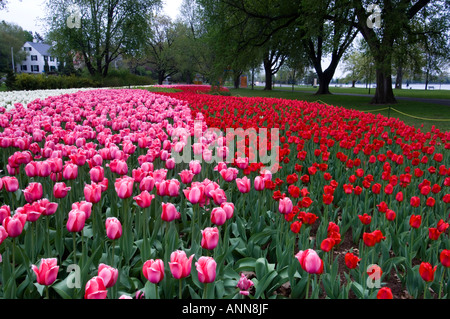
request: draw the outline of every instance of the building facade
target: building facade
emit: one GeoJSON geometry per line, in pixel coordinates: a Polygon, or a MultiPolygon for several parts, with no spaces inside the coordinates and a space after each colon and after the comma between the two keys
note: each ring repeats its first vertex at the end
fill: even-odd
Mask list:
{"type": "Polygon", "coordinates": [[[51,55],[50,52],[51,45],[43,43],[30,42],[26,42],[21,49],[27,53],[25,60],[17,63],[16,68],[17,73],[32,73],[36,74],[45,72],[45,61],[47,61],[49,68],[49,72],[56,72],[58,68],[59,62],[57,57],[51,55]]]}

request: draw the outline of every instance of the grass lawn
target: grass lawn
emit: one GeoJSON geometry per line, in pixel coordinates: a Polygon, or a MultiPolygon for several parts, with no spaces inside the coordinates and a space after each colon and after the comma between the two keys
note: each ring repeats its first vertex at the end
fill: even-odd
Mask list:
{"type": "MultiPolygon", "coordinates": [[[[260,88],[250,89],[231,89],[232,96],[253,97],[268,97],[303,100],[310,102],[318,102],[367,112],[381,109],[388,106],[370,105],[371,97],[339,95],[327,95],[317,96],[311,93],[307,93],[305,89],[298,89],[293,92],[288,88],[281,90],[265,91],[260,88]]],[[[399,113],[391,109],[390,114],[388,110],[373,112],[388,116],[397,118],[419,129],[423,123],[423,130],[430,130],[433,125],[441,130],[450,131],[450,108],[443,105],[410,101],[398,100],[398,103],[391,106],[396,110],[411,115],[407,116],[399,113]],[[420,119],[413,117],[420,117],[420,119]]],[[[445,92],[450,99],[450,91],[423,91],[430,96],[418,96],[414,95],[413,97],[440,98],[444,98],[442,93],[445,92]]],[[[348,92],[352,88],[334,88],[330,91],[337,93],[337,90],[341,91],[345,90],[348,92]]],[[[363,94],[362,89],[354,88],[359,92],[356,94],[363,94]]],[[[408,93],[416,90],[403,90],[408,93]]],[[[311,86],[307,91],[311,91],[311,86]]],[[[408,97],[413,95],[404,95],[408,97]]]]}

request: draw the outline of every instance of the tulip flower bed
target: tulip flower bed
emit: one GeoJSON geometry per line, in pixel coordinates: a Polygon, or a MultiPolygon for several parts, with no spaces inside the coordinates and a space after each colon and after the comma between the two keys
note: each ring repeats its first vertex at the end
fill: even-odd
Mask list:
{"type": "Polygon", "coordinates": [[[0,235],[1,271],[0,297],[5,298],[147,298],[151,299],[242,298],[447,298],[450,293],[450,241],[448,235],[450,169],[449,164],[450,133],[433,128],[432,132],[422,132],[395,119],[315,103],[265,98],[240,98],[210,95],[206,86],[170,86],[183,92],[157,94],[142,90],[94,90],[34,100],[25,108],[21,105],[0,114],[1,180],[0,235]],[[211,127],[224,132],[231,128],[279,130],[279,135],[262,139],[278,160],[269,167],[257,159],[262,149],[239,149],[228,162],[225,134],[209,134],[211,127]],[[187,155],[194,153],[186,161],[177,161],[179,154],[187,155]]]}

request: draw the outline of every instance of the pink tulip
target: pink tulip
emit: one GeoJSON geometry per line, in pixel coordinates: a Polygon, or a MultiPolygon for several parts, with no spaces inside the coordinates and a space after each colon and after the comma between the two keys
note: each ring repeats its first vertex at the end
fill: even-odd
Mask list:
{"type": "Polygon", "coordinates": [[[98,268],[98,277],[101,277],[103,280],[105,288],[109,288],[115,285],[117,281],[118,277],[118,270],[108,265],[101,263],[98,268]]]}
{"type": "Polygon", "coordinates": [[[221,176],[226,182],[230,182],[236,179],[238,172],[238,170],[234,168],[227,168],[219,171],[219,172],[221,176]]]}
{"type": "Polygon", "coordinates": [[[249,294],[249,289],[255,284],[250,280],[243,274],[241,274],[241,276],[238,282],[237,286],[240,290],[240,294],[243,295],[248,296],[249,294]]]}
{"type": "Polygon", "coordinates": [[[19,213],[23,214],[27,216],[27,221],[32,222],[34,222],[38,220],[41,215],[45,210],[45,208],[40,206],[38,202],[34,202],[31,204],[27,203],[22,207],[17,208],[17,213],[19,213]]]}
{"type": "Polygon", "coordinates": [[[6,191],[9,192],[16,192],[19,188],[19,183],[17,178],[13,176],[5,176],[1,178],[6,191]]]}
{"type": "Polygon", "coordinates": [[[155,197],[155,195],[151,194],[147,191],[146,191],[141,192],[138,196],[132,197],[141,208],[146,208],[151,206],[151,203],[152,201],[155,197]]]}
{"type": "Polygon", "coordinates": [[[202,193],[201,189],[199,187],[195,186],[188,188],[183,190],[184,193],[189,202],[193,203],[191,204],[196,204],[200,202],[201,201],[202,193]]]}
{"type": "Polygon", "coordinates": [[[172,157],[170,158],[168,158],[165,163],[165,167],[170,170],[173,170],[175,167],[176,163],[174,158],[172,157]]]}
{"type": "Polygon", "coordinates": [[[153,177],[151,176],[145,176],[141,181],[139,187],[140,191],[145,191],[143,190],[150,192],[152,191],[155,185],[155,181],[153,177]]]}
{"type": "Polygon", "coordinates": [[[119,220],[115,217],[108,217],[105,222],[106,234],[109,239],[114,240],[119,239],[122,235],[122,226],[119,220]]]}
{"type": "MultiPolygon", "coordinates": [[[[223,203],[227,201],[227,199],[226,194],[224,190],[220,188],[216,188],[208,193],[213,199],[215,204],[217,205],[221,205],[223,203]]],[[[211,182],[210,184],[212,184],[211,182]]]]}
{"type": "Polygon", "coordinates": [[[103,278],[98,276],[94,277],[88,281],[85,287],[85,293],[84,298],[87,299],[106,299],[107,295],[107,290],[104,283],[103,278]]]}
{"type": "Polygon", "coordinates": [[[22,232],[24,227],[27,220],[27,215],[25,214],[17,213],[10,217],[9,216],[4,219],[3,224],[9,237],[18,237],[22,232]]]}
{"type": "Polygon", "coordinates": [[[69,212],[68,220],[66,226],[68,231],[71,232],[79,232],[84,228],[86,219],[86,215],[84,211],[76,209],[74,209],[69,212]]]}
{"type": "Polygon", "coordinates": [[[65,165],[63,169],[63,178],[67,180],[73,180],[77,179],[78,175],[78,167],[76,164],[72,163],[69,163],[65,165]]]}
{"type": "Polygon", "coordinates": [[[201,165],[199,161],[198,160],[194,160],[189,163],[189,168],[194,175],[198,175],[201,171],[201,165]]]}
{"type": "Polygon", "coordinates": [[[186,277],[190,275],[191,270],[192,260],[194,256],[195,255],[192,255],[188,258],[185,252],[183,251],[178,250],[171,253],[169,265],[172,274],[175,279],[181,279],[186,277]]]}
{"type": "Polygon", "coordinates": [[[239,191],[242,193],[247,193],[249,192],[251,188],[250,179],[249,179],[245,176],[242,178],[237,178],[236,181],[237,186],[239,191]]]}
{"type": "Polygon", "coordinates": [[[24,196],[26,201],[29,203],[31,203],[38,200],[42,198],[43,194],[43,188],[41,183],[30,183],[23,191],[24,196]]]}
{"type": "Polygon", "coordinates": [[[130,177],[124,176],[126,177],[116,179],[116,181],[114,185],[115,187],[116,192],[119,198],[124,199],[128,198],[132,196],[134,181],[135,180],[130,177]]]}
{"type": "Polygon", "coordinates": [[[57,258],[49,258],[47,259],[41,259],[41,262],[39,268],[35,265],[31,265],[32,269],[36,275],[38,284],[43,285],[49,286],[49,285],[53,284],[57,277],[59,266],[57,266],[57,258]]]}
{"type": "MultiPolygon", "coordinates": [[[[4,240],[8,237],[8,234],[4,226],[2,225],[0,225],[0,245],[2,244],[4,240]]],[[[1,259],[0,257],[0,261],[1,263],[1,259]]]]}
{"type": "Polygon", "coordinates": [[[171,197],[175,197],[179,196],[180,184],[180,182],[176,179],[172,179],[168,181],[167,188],[167,195],[171,197]]]}
{"type": "Polygon", "coordinates": [[[0,224],[3,224],[3,220],[7,217],[10,217],[11,215],[10,206],[6,205],[2,205],[0,208],[0,224]]]}
{"type": "Polygon", "coordinates": [[[233,216],[235,207],[233,203],[229,202],[225,202],[221,204],[221,208],[225,211],[227,216],[227,220],[232,218],[233,216]]]}
{"type": "Polygon", "coordinates": [[[37,202],[44,210],[42,211],[42,215],[47,216],[53,215],[56,211],[58,207],[58,203],[51,202],[47,199],[43,198],[45,199],[38,200],[37,202]]]}
{"type": "Polygon", "coordinates": [[[223,225],[226,221],[227,219],[227,215],[224,209],[223,209],[219,207],[215,207],[211,212],[211,222],[216,225],[219,226],[223,225]]]}
{"type": "Polygon", "coordinates": [[[86,216],[86,219],[89,219],[91,215],[92,209],[92,205],[94,205],[90,202],[84,201],[80,201],[82,202],[76,202],[72,204],[72,210],[76,209],[80,210],[84,212],[86,216]]]}
{"type": "Polygon", "coordinates": [[[217,264],[215,260],[211,257],[207,257],[203,256],[199,258],[198,262],[195,263],[196,269],[198,273],[198,280],[203,283],[210,283],[214,282],[216,275],[216,270],[217,264]]]}
{"type": "Polygon", "coordinates": [[[299,251],[295,256],[298,260],[302,268],[302,269],[311,274],[321,274],[323,271],[323,262],[315,250],[309,249],[308,249],[304,251],[299,251]]]}
{"type": "Polygon", "coordinates": [[[257,176],[256,178],[255,176],[254,184],[255,190],[260,191],[264,190],[265,186],[265,181],[262,176],[257,176]]]}
{"type": "Polygon", "coordinates": [[[170,222],[174,220],[179,219],[181,216],[182,215],[178,212],[177,211],[175,206],[171,203],[162,203],[162,210],[161,219],[165,221],[170,222]]]}
{"type": "Polygon", "coordinates": [[[208,227],[201,231],[202,235],[201,246],[202,248],[210,250],[214,249],[217,245],[219,240],[219,231],[217,227],[208,227]]]}
{"type": "Polygon", "coordinates": [[[293,208],[293,204],[290,198],[286,197],[279,200],[279,212],[282,214],[288,214],[292,212],[293,208]]]}
{"type": "Polygon", "coordinates": [[[84,188],[84,193],[86,201],[90,202],[94,204],[100,202],[101,199],[102,187],[94,182],[90,183],[92,184],[86,184],[84,188]]]}
{"type": "Polygon", "coordinates": [[[104,168],[101,166],[96,166],[89,170],[91,180],[92,182],[99,183],[104,180],[104,168]]]}
{"type": "Polygon", "coordinates": [[[71,189],[71,187],[67,187],[65,183],[63,182],[58,182],[57,184],[56,182],[53,188],[53,194],[55,197],[56,198],[62,198],[66,197],[68,193],[71,189]]]}
{"type": "Polygon", "coordinates": [[[188,184],[192,182],[194,175],[191,170],[184,170],[179,173],[181,180],[182,183],[184,184],[188,184]]]}
{"type": "Polygon", "coordinates": [[[157,260],[150,259],[152,260],[147,260],[144,264],[142,270],[145,277],[148,280],[152,283],[156,284],[160,282],[164,277],[164,264],[162,260],[160,259],[155,259],[157,260]]]}

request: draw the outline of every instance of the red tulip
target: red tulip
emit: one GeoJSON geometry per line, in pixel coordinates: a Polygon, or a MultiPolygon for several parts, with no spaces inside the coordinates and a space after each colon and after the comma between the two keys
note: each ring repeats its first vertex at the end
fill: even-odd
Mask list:
{"type": "Polygon", "coordinates": [[[302,222],[296,221],[294,221],[290,226],[291,231],[296,234],[300,232],[302,226],[302,222]]]}
{"type": "Polygon", "coordinates": [[[409,222],[410,226],[413,228],[419,228],[421,224],[422,218],[422,216],[420,215],[411,215],[409,222]]]}
{"type": "Polygon", "coordinates": [[[358,263],[361,259],[359,258],[355,255],[351,253],[346,253],[345,258],[345,262],[346,266],[350,269],[354,269],[356,268],[358,263]]]}
{"type": "Polygon", "coordinates": [[[145,278],[152,283],[156,284],[160,282],[164,277],[164,264],[162,260],[160,259],[155,259],[157,260],[150,259],[152,260],[147,260],[143,265],[142,270],[145,278]]]}
{"type": "Polygon", "coordinates": [[[49,286],[49,285],[53,284],[57,277],[59,266],[57,266],[57,259],[55,258],[51,258],[45,259],[46,258],[42,259],[39,268],[35,265],[30,266],[36,275],[38,284],[43,285],[49,286]]]}
{"type": "Polygon", "coordinates": [[[435,266],[433,267],[430,263],[426,262],[422,262],[420,265],[419,269],[419,273],[423,280],[427,282],[431,282],[434,281],[434,275],[437,268],[437,266],[435,266]]]}
{"type": "Polygon", "coordinates": [[[107,290],[104,283],[103,278],[99,277],[100,276],[96,276],[94,277],[88,281],[85,287],[85,293],[84,298],[87,299],[106,299],[107,295],[107,290]]]}
{"type": "Polygon", "coordinates": [[[365,215],[358,215],[359,218],[362,224],[367,225],[369,225],[371,223],[372,217],[366,213],[363,214],[365,215]]]}
{"type": "Polygon", "coordinates": [[[215,260],[211,257],[205,257],[203,256],[199,258],[199,259],[195,264],[198,275],[198,280],[202,283],[210,283],[214,282],[216,275],[216,270],[217,264],[215,260]]]}
{"type": "Polygon", "coordinates": [[[420,205],[420,198],[416,196],[413,196],[410,201],[410,205],[413,207],[419,207],[420,205]]]}
{"type": "Polygon", "coordinates": [[[393,294],[390,288],[388,287],[384,287],[380,288],[377,294],[377,299],[393,299],[393,294]]]}
{"type": "Polygon", "coordinates": [[[450,266],[450,250],[446,249],[444,249],[440,254],[440,262],[441,262],[443,266],[449,268],[450,266]]]}
{"type": "Polygon", "coordinates": [[[336,242],[335,241],[333,238],[325,238],[322,242],[320,247],[322,251],[327,252],[329,252],[334,246],[336,242]]]}

